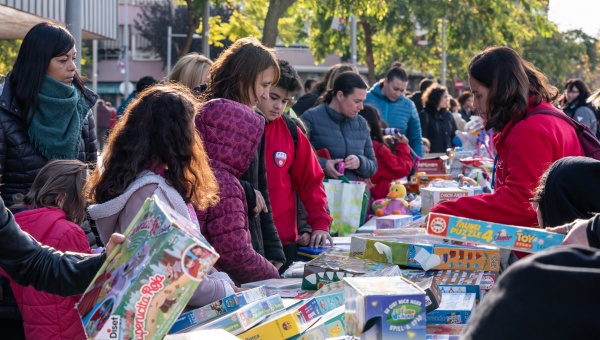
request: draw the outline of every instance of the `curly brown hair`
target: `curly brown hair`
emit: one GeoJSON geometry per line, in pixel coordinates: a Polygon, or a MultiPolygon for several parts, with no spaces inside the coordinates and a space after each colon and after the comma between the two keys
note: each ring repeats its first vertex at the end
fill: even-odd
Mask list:
{"type": "Polygon", "coordinates": [[[252,36],[236,40],[229,48],[222,52],[210,68],[207,84],[207,88],[203,100],[218,98],[222,98],[232,100],[247,105],[251,105],[251,100],[249,96],[248,89],[252,89],[256,97],[255,82],[259,74],[272,66],[276,73],[271,86],[275,86],[279,79],[280,74],[278,62],[273,49],[266,47],[257,39],[252,36]]]}
{"type": "Polygon", "coordinates": [[[89,198],[97,203],[104,203],[122,194],[141,172],[157,165],[164,165],[166,169],[164,176],[167,183],[177,190],[186,203],[190,202],[199,209],[205,209],[218,202],[218,183],[209,165],[208,158],[199,135],[195,129],[194,118],[199,109],[199,104],[190,90],[185,86],[178,84],[155,85],[146,89],[128,106],[122,118],[111,132],[103,156],[103,164],[96,168],[86,186],[89,198]]]}

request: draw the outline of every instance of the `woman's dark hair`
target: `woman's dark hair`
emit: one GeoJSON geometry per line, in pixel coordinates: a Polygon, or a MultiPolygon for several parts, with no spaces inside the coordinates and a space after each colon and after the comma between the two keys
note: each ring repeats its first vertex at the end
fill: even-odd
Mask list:
{"type": "Polygon", "coordinates": [[[461,107],[465,105],[465,104],[470,98],[474,97],[473,93],[472,93],[468,91],[463,91],[463,93],[459,95],[457,99],[461,107]]]}
{"type": "Polygon", "coordinates": [[[317,83],[317,80],[313,79],[307,79],[304,84],[304,89],[305,93],[308,93],[309,88],[313,86],[313,84],[317,83]]]}
{"type": "MultiPolygon", "coordinates": [[[[62,27],[47,22],[38,24],[31,28],[23,40],[16,60],[10,73],[9,78],[12,90],[18,107],[25,112],[37,109],[38,95],[47,72],[51,59],[57,57],[66,55],[75,45],[75,40],[69,31],[62,27]]],[[[85,96],[85,91],[84,82],[76,70],[73,81],[73,85],[85,96]]]]}
{"type": "Polygon", "coordinates": [[[384,143],[382,130],[381,123],[381,118],[379,113],[377,109],[373,106],[365,104],[362,109],[358,114],[364,118],[367,122],[370,128],[370,133],[371,139],[383,144],[384,143]]]}
{"type": "Polygon", "coordinates": [[[335,95],[340,91],[342,92],[345,97],[353,93],[356,88],[361,89],[367,89],[367,85],[363,78],[358,74],[354,72],[344,72],[339,74],[334,81],[332,90],[327,91],[324,100],[325,103],[330,104],[335,95]]]}
{"type": "Polygon", "coordinates": [[[443,95],[447,92],[447,88],[436,83],[432,85],[423,93],[422,98],[425,108],[426,108],[433,112],[437,111],[437,108],[440,102],[443,95]]]}
{"type": "Polygon", "coordinates": [[[218,184],[208,162],[208,158],[199,135],[195,129],[194,118],[199,108],[198,103],[188,88],[180,84],[169,84],[150,87],[140,93],[127,108],[122,118],[117,124],[109,136],[104,154],[103,169],[96,168],[87,185],[89,190],[88,197],[96,203],[104,203],[122,194],[141,172],[155,166],[166,166],[164,177],[167,183],[177,190],[186,203],[190,202],[200,209],[204,209],[218,202],[218,184]]]}
{"type": "Polygon", "coordinates": [[[408,77],[405,70],[404,69],[401,62],[397,61],[393,63],[391,68],[387,71],[385,78],[389,81],[387,82],[391,82],[396,78],[397,78],[403,82],[407,82],[408,81],[408,77]]]}
{"type": "Polygon", "coordinates": [[[218,98],[223,98],[232,100],[247,105],[252,104],[247,90],[252,89],[256,97],[255,83],[259,74],[271,67],[274,69],[275,76],[271,85],[275,86],[279,79],[279,66],[273,49],[266,47],[257,39],[253,37],[246,37],[236,41],[227,49],[220,54],[211,67],[207,82],[207,89],[203,99],[218,98]]]}
{"type": "Polygon", "coordinates": [[[88,176],[88,168],[86,164],[77,160],[51,160],[40,170],[27,194],[18,194],[14,195],[15,204],[10,208],[16,210],[25,208],[36,209],[44,207],[53,208],[61,208],[66,214],[67,220],[77,224],[83,223],[85,216],[85,209],[87,202],[83,190],[85,184],[88,176]],[[62,200],[62,208],[58,202],[62,200]]]}
{"type": "MultiPolygon", "coordinates": [[[[573,78],[568,80],[565,85],[565,90],[569,91],[575,88],[579,91],[579,96],[573,100],[571,104],[573,104],[578,107],[586,105],[586,101],[591,94],[589,89],[585,83],[581,79],[577,78],[573,78]]],[[[567,104],[567,99],[565,96],[565,104],[567,104]]]]}
{"type": "Polygon", "coordinates": [[[452,112],[453,108],[458,107],[459,105],[457,101],[453,98],[452,97],[449,101],[448,111],[452,112]]]}
{"type": "Polygon", "coordinates": [[[516,122],[524,118],[527,112],[529,96],[535,96],[534,105],[538,105],[543,101],[552,102],[558,94],[558,90],[548,84],[548,78],[536,68],[533,64],[523,58],[511,48],[505,47],[490,47],[474,56],[469,64],[468,71],[470,76],[479,82],[489,90],[487,106],[484,110],[489,118],[486,123],[485,129],[492,129],[496,132],[500,132],[511,120],[516,122]]]}

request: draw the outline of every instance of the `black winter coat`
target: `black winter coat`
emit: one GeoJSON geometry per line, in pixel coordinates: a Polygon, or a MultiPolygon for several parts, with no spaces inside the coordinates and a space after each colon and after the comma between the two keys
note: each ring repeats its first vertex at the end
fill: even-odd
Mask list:
{"type": "Polygon", "coordinates": [[[274,223],[267,184],[265,153],[265,135],[263,131],[261,143],[252,160],[249,167],[239,180],[245,192],[248,209],[249,228],[251,235],[253,249],[270,261],[274,260],[285,263],[285,257],[281,241],[274,223]],[[256,206],[256,196],[254,190],[260,191],[265,201],[268,211],[267,213],[261,212],[255,217],[253,210],[256,206]]]}
{"type": "MultiPolygon", "coordinates": [[[[9,207],[14,204],[13,195],[17,193],[27,194],[37,174],[48,161],[34,146],[30,141],[24,124],[26,115],[17,105],[13,97],[9,78],[7,77],[3,88],[0,89],[0,179],[2,185],[1,196],[5,203],[9,207]]],[[[97,158],[97,146],[94,116],[90,113],[83,126],[78,158],[81,161],[95,165],[97,158]]],[[[90,109],[97,99],[96,95],[86,88],[86,99],[87,104],[90,109]]]]}
{"type": "Polygon", "coordinates": [[[428,138],[431,144],[430,153],[446,153],[446,149],[453,147],[453,141],[457,128],[456,123],[451,113],[445,109],[436,112],[426,107],[419,115],[421,125],[422,137],[428,138]]]}

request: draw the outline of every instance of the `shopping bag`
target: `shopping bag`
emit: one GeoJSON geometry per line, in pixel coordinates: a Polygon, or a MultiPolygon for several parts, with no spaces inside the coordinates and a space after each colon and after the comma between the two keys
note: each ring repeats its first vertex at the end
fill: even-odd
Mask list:
{"type": "Polygon", "coordinates": [[[323,182],[328,201],[328,205],[333,221],[329,232],[338,236],[344,236],[354,233],[364,222],[369,196],[364,182],[351,182],[346,179],[338,180],[329,179],[323,182]]]}

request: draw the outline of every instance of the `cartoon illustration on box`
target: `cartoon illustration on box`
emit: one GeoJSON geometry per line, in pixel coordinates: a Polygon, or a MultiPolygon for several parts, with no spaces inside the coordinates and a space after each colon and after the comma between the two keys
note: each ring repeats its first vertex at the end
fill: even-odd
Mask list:
{"type": "Polygon", "coordinates": [[[203,243],[202,239],[195,235],[200,233],[187,224],[193,223],[177,217],[176,213],[163,205],[156,199],[146,201],[125,233],[127,241],[116,247],[82,297],[76,308],[81,316],[83,325],[89,338],[95,338],[108,320],[112,320],[111,338],[122,339],[150,339],[164,336],[218,256],[209,245],[203,243]],[[187,225],[182,227],[174,221],[187,225]],[[187,231],[195,231],[191,235],[187,231]]]}

